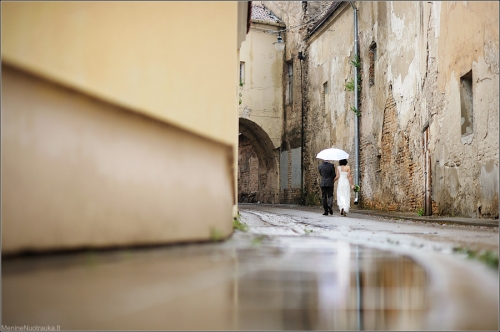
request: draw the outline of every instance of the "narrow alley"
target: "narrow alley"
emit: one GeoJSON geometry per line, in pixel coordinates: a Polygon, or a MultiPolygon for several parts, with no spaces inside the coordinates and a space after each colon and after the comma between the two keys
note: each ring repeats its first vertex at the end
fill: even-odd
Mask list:
{"type": "Polygon", "coordinates": [[[131,330],[144,331],[394,330],[499,330],[499,62],[499,1],[6,1],[1,2],[1,215],[1,331],[131,330]]]}

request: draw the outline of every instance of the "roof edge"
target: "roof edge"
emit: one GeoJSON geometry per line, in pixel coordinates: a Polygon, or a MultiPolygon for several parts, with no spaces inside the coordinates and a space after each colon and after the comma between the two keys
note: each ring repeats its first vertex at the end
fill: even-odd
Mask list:
{"type": "Polygon", "coordinates": [[[281,22],[273,22],[264,20],[256,19],[251,19],[251,23],[262,24],[285,28],[286,26],[286,24],[281,22]]]}
{"type": "Polygon", "coordinates": [[[341,6],[349,2],[350,1],[337,1],[339,2],[335,2],[325,14],[324,17],[311,27],[310,33],[309,31],[304,39],[305,40],[307,40],[313,36],[328,20],[341,6]]]}

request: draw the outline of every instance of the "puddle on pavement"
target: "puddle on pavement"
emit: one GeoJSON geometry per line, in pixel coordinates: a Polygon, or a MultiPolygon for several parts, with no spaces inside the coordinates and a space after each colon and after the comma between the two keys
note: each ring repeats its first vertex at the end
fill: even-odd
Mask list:
{"type": "Polygon", "coordinates": [[[302,247],[296,239],[292,247],[286,240],[270,245],[265,244],[235,245],[231,243],[181,246],[157,249],[43,257],[2,260],[3,325],[8,326],[59,326],[61,330],[107,330],[318,330],[423,330],[427,308],[428,279],[425,271],[406,257],[337,242],[326,244],[310,245],[316,241],[311,237],[302,247]]]}
{"type": "Polygon", "coordinates": [[[426,298],[427,276],[424,270],[407,257],[393,255],[386,252],[365,249],[338,242],[334,251],[324,249],[313,252],[297,250],[283,260],[275,261],[272,265],[245,275],[238,280],[238,321],[241,328],[255,330],[269,329],[288,330],[422,330],[427,311],[426,298]]]}

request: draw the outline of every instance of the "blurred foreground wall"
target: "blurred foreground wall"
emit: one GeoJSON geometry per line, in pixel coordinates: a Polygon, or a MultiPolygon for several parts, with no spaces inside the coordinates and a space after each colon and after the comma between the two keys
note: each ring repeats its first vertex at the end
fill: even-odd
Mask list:
{"type": "Polygon", "coordinates": [[[2,250],[3,254],[32,250],[54,250],[87,247],[102,247],[207,240],[213,237],[226,237],[232,233],[232,218],[236,211],[236,182],[238,130],[237,103],[239,48],[246,35],[248,2],[11,2],[2,4],[2,250]]]}

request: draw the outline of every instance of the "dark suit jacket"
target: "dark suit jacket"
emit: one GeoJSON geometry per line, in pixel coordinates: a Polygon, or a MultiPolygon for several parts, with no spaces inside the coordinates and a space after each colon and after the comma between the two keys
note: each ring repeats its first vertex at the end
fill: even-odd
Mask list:
{"type": "Polygon", "coordinates": [[[336,175],[334,165],[326,161],[324,162],[318,166],[319,173],[320,173],[322,178],[321,179],[320,187],[333,187],[334,185],[334,179],[336,175]]]}

